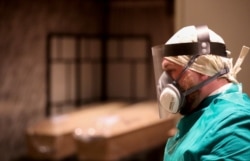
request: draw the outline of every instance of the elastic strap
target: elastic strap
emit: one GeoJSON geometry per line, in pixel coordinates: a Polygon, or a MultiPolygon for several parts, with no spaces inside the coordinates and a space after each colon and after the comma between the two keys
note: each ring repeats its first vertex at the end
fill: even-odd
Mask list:
{"type": "Polygon", "coordinates": [[[221,70],[211,77],[195,86],[187,90],[183,93],[184,96],[188,95],[199,89],[212,81],[225,74],[229,72],[229,70],[226,66],[225,68],[221,70]]]}

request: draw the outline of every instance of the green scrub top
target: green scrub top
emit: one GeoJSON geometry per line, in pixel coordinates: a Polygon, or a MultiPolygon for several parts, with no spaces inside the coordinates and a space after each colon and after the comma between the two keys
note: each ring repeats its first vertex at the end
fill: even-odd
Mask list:
{"type": "Polygon", "coordinates": [[[173,137],[168,140],[165,150],[164,161],[250,161],[250,100],[248,96],[241,92],[241,84],[233,84],[222,93],[206,98],[200,105],[199,110],[182,118],[177,125],[178,132],[173,137]]]}

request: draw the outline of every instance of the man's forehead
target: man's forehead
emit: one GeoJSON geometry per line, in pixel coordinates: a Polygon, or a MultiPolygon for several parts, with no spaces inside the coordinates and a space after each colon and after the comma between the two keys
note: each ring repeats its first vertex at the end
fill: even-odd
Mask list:
{"type": "Polygon", "coordinates": [[[166,57],[164,57],[162,63],[162,64],[165,68],[168,67],[166,68],[171,68],[182,67],[182,66],[170,60],[166,57]]]}

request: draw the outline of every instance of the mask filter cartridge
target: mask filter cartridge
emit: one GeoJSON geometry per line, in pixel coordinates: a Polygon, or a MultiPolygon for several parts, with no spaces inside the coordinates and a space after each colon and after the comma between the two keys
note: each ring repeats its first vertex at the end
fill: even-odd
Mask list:
{"type": "Polygon", "coordinates": [[[171,84],[168,85],[168,86],[164,88],[160,95],[159,101],[160,101],[161,106],[167,110],[168,111],[172,113],[176,113],[179,112],[180,100],[180,94],[176,87],[175,87],[171,84]]]}
{"type": "Polygon", "coordinates": [[[163,74],[161,76],[158,83],[159,93],[159,102],[161,106],[161,109],[162,107],[164,112],[165,110],[171,113],[175,113],[179,112],[180,107],[180,103],[181,97],[179,90],[172,84],[173,80],[165,73],[161,73],[163,74]]]}

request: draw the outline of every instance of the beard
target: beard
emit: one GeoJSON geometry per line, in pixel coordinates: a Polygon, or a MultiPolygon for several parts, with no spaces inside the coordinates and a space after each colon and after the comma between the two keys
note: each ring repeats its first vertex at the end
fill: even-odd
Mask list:
{"type": "MultiPolygon", "coordinates": [[[[201,93],[200,89],[198,89],[193,92],[185,96],[184,96],[182,105],[180,109],[180,114],[183,115],[187,115],[193,112],[196,107],[198,106],[201,101],[201,93]]],[[[189,72],[190,73],[186,73],[185,77],[178,83],[179,87],[180,93],[184,93],[190,89],[194,87],[203,81],[203,80],[200,79],[200,75],[193,75],[193,73],[189,72]]]]}
{"type": "Polygon", "coordinates": [[[198,90],[190,94],[185,97],[184,96],[184,101],[182,107],[180,109],[180,114],[183,115],[187,115],[193,112],[195,108],[199,105],[200,101],[200,91],[198,90]]]}

